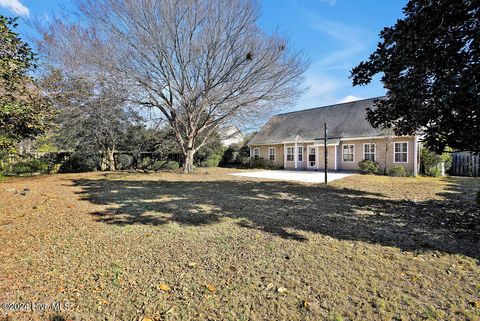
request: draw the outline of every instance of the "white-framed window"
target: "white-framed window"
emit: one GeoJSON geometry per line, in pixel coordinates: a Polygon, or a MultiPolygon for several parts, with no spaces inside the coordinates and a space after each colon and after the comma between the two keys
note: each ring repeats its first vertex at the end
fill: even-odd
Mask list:
{"type": "Polygon", "coordinates": [[[303,162],[303,146],[298,146],[298,160],[299,162],[303,162]]]}
{"type": "Polygon", "coordinates": [[[287,151],[286,160],[288,161],[292,161],[293,163],[294,159],[294,147],[287,147],[287,151]]]}
{"type": "Polygon", "coordinates": [[[345,162],[354,162],[354,145],[352,144],[344,144],[342,147],[342,161],[345,162]]]}
{"type": "Polygon", "coordinates": [[[276,148],[274,147],[270,147],[269,150],[269,160],[271,161],[275,161],[276,148]]]}
{"type": "Polygon", "coordinates": [[[254,148],[253,151],[253,157],[255,158],[259,158],[260,156],[260,149],[258,148],[254,148]]]}
{"type": "Polygon", "coordinates": [[[407,163],[408,161],[408,142],[395,142],[394,145],[394,163],[407,163]]]}
{"type": "Polygon", "coordinates": [[[364,147],[364,160],[367,160],[376,161],[376,144],[372,143],[367,143],[363,145],[364,147]]]}

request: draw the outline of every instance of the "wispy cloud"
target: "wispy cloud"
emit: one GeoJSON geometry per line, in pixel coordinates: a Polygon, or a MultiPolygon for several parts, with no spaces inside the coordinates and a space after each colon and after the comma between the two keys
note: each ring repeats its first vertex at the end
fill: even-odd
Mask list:
{"type": "Polygon", "coordinates": [[[310,68],[306,77],[306,83],[310,88],[298,103],[297,106],[301,108],[305,108],[352,101],[364,98],[348,92],[352,90],[351,82],[348,78],[349,70],[358,62],[368,49],[365,41],[369,36],[367,32],[361,29],[350,25],[329,20],[317,15],[310,13],[310,28],[327,36],[328,46],[324,46],[325,50],[321,56],[316,58],[310,68]]]}
{"type": "Polygon", "coordinates": [[[358,56],[362,54],[366,49],[363,39],[363,32],[353,27],[343,24],[331,21],[315,15],[312,26],[316,30],[322,32],[332,39],[339,49],[324,53],[313,62],[306,77],[306,83],[309,89],[296,106],[303,108],[319,106],[361,99],[361,98],[344,91],[351,88],[351,82],[348,78],[348,72],[352,65],[358,62],[358,56]],[[344,97],[339,99],[341,93],[343,93],[344,97]]]}
{"type": "Polygon", "coordinates": [[[336,22],[317,16],[315,16],[313,20],[312,27],[317,30],[329,36],[340,45],[341,49],[329,53],[323,58],[317,62],[317,63],[327,67],[334,67],[336,66],[344,68],[346,66],[351,67],[352,61],[353,58],[357,58],[361,53],[365,51],[367,47],[365,43],[365,39],[368,38],[363,30],[351,26],[336,22]]]}
{"type": "Polygon", "coordinates": [[[28,8],[22,4],[20,0],[0,0],[0,6],[6,8],[14,13],[19,15],[22,16],[29,16],[30,12],[28,8]]]}
{"type": "Polygon", "coordinates": [[[300,100],[297,105],[297,106],[301,108],[314,107],[323,105],[328,104],[335,101],[335,92],[340,87],[336,79],[314,70],[311,70],[306,76],[306,80],[305,82],[308,87],[307,91],[300,100]]]}
{"type": "Polygon", "coordinates": [[[345,103],[353,101],[361,100],[365,98],[353,95],[348,95],[337,101],[337,103],[345,103]]]}

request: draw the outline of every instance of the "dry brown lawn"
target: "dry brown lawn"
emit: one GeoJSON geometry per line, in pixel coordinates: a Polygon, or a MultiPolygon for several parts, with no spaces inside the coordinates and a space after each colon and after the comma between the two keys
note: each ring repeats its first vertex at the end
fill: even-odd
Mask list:
{"type": "Polygon", "coordinates": [[[227,169],[199,169],[196,174],[165,173],[145,174],[123,173],[89,173],[10,179],[0,182],[0,303],[36,303],[35,311],[12,312],[8,309],[29,308],[28,304],[23,306],[1,305],[0,314],[10,320],[346,320],[480,320],[480,212],[473,202],[476,189],[480,188],[480,180],[471,178],[398,178],[356,175],[334,182],[328,186],[300,184],[230,176],[227,169]],[[48,305],[42,312],[39,303],[67,302],[71,305],[59,311],[48,305]]]}

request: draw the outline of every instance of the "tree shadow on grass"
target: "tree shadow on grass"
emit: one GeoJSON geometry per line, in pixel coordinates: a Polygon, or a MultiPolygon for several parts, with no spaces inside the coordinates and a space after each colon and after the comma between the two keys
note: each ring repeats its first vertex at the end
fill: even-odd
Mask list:
{"type": "Polygon", "coordinates": [[[396,247],[410,251],[435,250],[466,255],[480,259],[480,231],[477,226],[480,212],[467,198],[471,198],[471,186],[462,179],[449,179],[448,191],[441,195],[444,199],[418,202],[407,200],[393,200],[380,193],[372,193],[351,189],[280,182],[266,182],[233,180],[203,181],[199,182],[181,181],[98,180],[80,179],[73,182],[82,188],[83,199],[96,204],[105,205],[108,209],[93,214],[99,222],[118,225],[144,224],[157,226],[172,222],[185,225],[201,226],[218,223],[227,218],[234,219],[240,227],[261,230],[283,238],[306,242],[308,236],[301,231],[323,234],[339,239],[356,240],[396,247]]]}

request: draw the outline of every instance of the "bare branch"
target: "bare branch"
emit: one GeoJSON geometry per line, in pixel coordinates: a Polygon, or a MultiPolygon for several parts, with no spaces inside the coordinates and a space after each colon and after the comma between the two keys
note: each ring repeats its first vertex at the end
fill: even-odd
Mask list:
{"type": "Polygon", "coordinates": [[[294,102],[302,92],[303,75],[309,63],[302,53],[293,51],[289,46],[288,40],[278,34],[267,34],[258,27],[259,7],[255,0],[176,0],[155,1],[151,0],[75,0],[80,13],[74,23],[66,23],[56,20],[42,32],[48,46],[43,41],[44,52],[64,68],[72,72],[99,75],[115,83],[116,87],[128,94],[130,100],[140,105],[157,108],[165,116],[175,133],[186,159],[191,158],[187,151],[198,150],[218,128],[233,122],[249,122],[294,102]]]}

